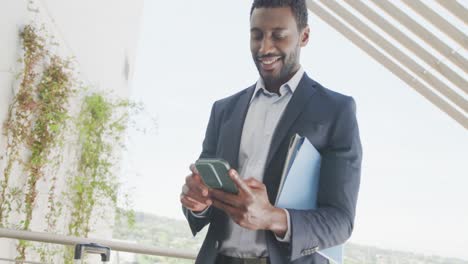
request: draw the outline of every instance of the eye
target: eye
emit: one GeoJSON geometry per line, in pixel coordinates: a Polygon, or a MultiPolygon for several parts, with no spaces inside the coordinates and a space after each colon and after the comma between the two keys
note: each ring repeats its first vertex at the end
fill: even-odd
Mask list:
{"type": "Polygon", "coordinates": [[[260,32],[251,32],[251,39],[254,40],[261,40],[263,36],[264,35],[260,32]]]}
{"type": "Polygon", "coordinates": [[[282,40],[286,38],[288,36],[284,33],[274,33],[273,36],[274,39],[278,40],[282,40]]]}

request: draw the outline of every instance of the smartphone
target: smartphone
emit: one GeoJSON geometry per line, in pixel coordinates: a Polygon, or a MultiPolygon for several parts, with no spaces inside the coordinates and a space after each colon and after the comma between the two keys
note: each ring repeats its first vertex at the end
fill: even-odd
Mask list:
{"type": "Polygon", "coordinates": [[[220,189],[226,192],[234,194],[238,194],[238,189],[236,185],[233,181],[228,174],[230,167],[228,162],[222,159],[200,159],[195,162],[195,166],[199,173],[204,183],[209,187],[215,189],[220,189]]]}

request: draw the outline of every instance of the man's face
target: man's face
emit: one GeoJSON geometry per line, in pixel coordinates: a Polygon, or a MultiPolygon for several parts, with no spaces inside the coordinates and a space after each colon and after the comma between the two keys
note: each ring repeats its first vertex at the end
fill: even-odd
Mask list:
{"type": "Polygon", "coordinates": [[[250,22],[251,26],[250,34],[251,32],[250,44],[252,55],[257,68],[266,85],[282,84],[288,81],[299,68],[300,48],[306,45],[308,41],[309,32],[309,28],[307,27],[299,32],[294,16],[290,7],[279,7],[277,8],[255,8],[252,14],[250,22]]]}

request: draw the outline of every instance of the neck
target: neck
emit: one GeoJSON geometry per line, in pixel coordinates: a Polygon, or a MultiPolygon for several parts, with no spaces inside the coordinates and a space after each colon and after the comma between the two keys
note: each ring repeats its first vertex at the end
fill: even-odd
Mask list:
{"type": "Polygon", "coordinates": [[[272,93],[274,93],[279,94],[279,90],[282,84],[279,82],[267,82],[264,80],[265,89],[272,93]]]}
{"type": "Polygon", "coordinates": [[[265,89],[272,93],[274,93],[279,94],[279,90],[281,86],[290,80],[296,74],[300,67],[299,65],[287,76],[279,80],[268,81],[264,79],[263,82],[264,80],[265,89]]]}

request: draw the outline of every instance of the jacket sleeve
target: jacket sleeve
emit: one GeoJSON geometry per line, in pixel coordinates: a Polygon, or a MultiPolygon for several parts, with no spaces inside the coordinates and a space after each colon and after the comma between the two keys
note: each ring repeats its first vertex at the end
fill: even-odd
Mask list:
{"type": "MultiPolygon", "coordinates": [[[[216,114],[216,103],[214,103],[212,107],[210,117],[206,131],[205,136],[202,147],[202,152],[199,158],[213,158],[216,156],[217,142],[217,137],[216,114]]],[[[204,217],[195,216],[192,212],[183,206],[182,207],[183,213],[188,221],[191,231],[194,236],[208,224],[211,220],[211,214],[212,208],[209,208],[204,217]]]]}
{"type": "Polygon", "coordinates": [[[291,221],[291,242],[290,246],[291,262],[303,256],[315,253],[319,249],[330,247],[344,243],[351,235],[353,228],[357,198],[359,189],[362,151],[355,111],[355,101],[350,97],[343,105],[336,115],[335,121],[331,125],[328,137],[328,145],[322,153],[321,173],[317,201],[317,210],[300,210],[288,209],[291,221]]]}

